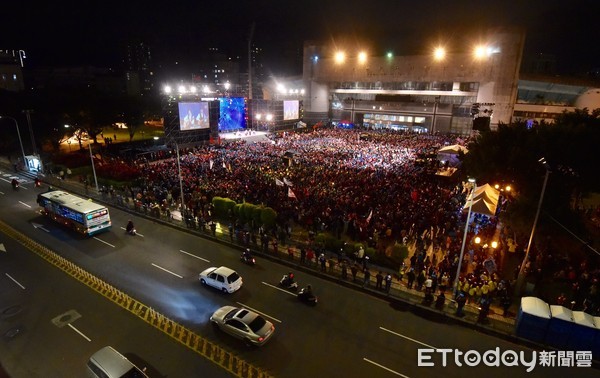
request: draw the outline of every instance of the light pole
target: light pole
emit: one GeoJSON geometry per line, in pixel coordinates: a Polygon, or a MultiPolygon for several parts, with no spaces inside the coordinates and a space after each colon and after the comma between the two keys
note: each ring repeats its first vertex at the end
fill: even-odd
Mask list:
{"type": "Polygon", "coordinates": [[[25,166],[25,154],[24,150],[20,133],[18,124],[15,118],[7,116],[0,116],[0,119],[5,118],[7,119],[11,119],[14,123],[16,128],[19,141],[22,154],[22,161],[25,166]]]}
{"type": "Polygon", "coordinates": [[[529,241],[524,258],[521,264],[518,275],[515,290],[515,295],[520,295],[522,286],[525,278],[524,274],[525,266],[528,260],[531,246],[533,242],[534,235],[540,212],[547,184],[548,179],[551,172],[549,165],[543,157],[538,160],[544,167],[546,171],[542,188],[535,217],[534,220],[530,237],[529,241]]]}
{"type": "Polygon", "coordinates": [[[97,179],[93,157],[91,143],[88,143],[88,147],[89,147],[91,161],[93,172],[95,183],[97,194],[99,191],[98,181],[97,179]]]}
{"type": "Polygon", "coordinates": [[[476,180],[473,178],[469,178],[468,182],[472,184],[472,187],[468,199],[470,196],[470,201],[468,211],[464,232],[461,250],[459,258],[457,270],[455,279],[454,284],[454,296],[456,297],[458,290],[458,285],[460,274],[464,253],[466,242],[467,235],[470,222],[473,200],[473,194],[476,187],[476,180]]]}
{"type": "Polygon", "coordinates": [[[173,142],[175,143],[177,158],[177,163],[179,180],[180,186],[181,206],[181,213],[182,217],[184,217],[185,207],[184,195],[182,182],[182,178],[180,164],[180,157],[179,150],[177,142],[173,142]]]}

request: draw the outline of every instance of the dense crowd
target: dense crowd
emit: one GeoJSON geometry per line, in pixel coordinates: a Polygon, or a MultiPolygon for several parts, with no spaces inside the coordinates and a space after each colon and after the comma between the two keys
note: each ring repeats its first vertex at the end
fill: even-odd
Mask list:
{"type": "MultiPolygon", "coordinates": [[[[209,218],[210,202],[213,196],[228,197],[239,203],[243,201],[270,206],[278,212],[281,224],[292,222],[317,231],[326,229],[338,234],[344,231],[353,239],[364,240],[381,233],[400,238],[402,231],[418,234],[431,227],[447,229],[455,223],[463,188],[448,180],[428,173],[426,164],[421,163],[420,158],[436,152],[441,146],[458,142],[456,136],[384,132],[370,132],[366,141],[361,132],[353,130],[322,129],[311,133],[284,133],[267,142],[249,143],[242,141],[229,142],[220,146],[204,146],[181,151],[180,168],[186,206],[193,212],[194,217],[209,218]],[[291,157],[291,163],[282,157],[286,154],[291,157]]],[[[141,201],[168,204],[179,201],[180,191],[177,161],[171,158],[151,163],[141,163],[143,184],[137,191],[137,196],[141,201]]]]}

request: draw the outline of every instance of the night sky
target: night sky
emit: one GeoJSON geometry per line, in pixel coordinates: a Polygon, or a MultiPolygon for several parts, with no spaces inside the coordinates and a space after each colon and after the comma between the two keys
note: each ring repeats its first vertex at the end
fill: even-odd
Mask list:
{"type": "Polygon", "coordinates": [[[156,62],[164,65],[176,61],[186,64],[193,64],[200,52],[214,46],[245,59],[247,40],[251,23],[255,21],[254,43],[265,51],[265,63],[277,73],[290,73],[290,62],[301,53],[302,43],[306,40],[319,40],[364,45],[368,43],[369,49],[380,55],[387,49],[393,49],[396,54],[426,53],[439,41],[459,44],[468,39],[476,40],[485,27],[520,26],[527,30],[526,53],[548,53],[557,55],[560,73],[582,72],[600,66],[600,28],[596,22],[600,1],[589,0],[469,1],[461,0],[431,1],[377,0],[330,0],[182,1],[89,1],[68,2],[64,1],[29,2],[8,0],[0,9],[3,13],[0,23],[1,49],[24,49],[27,53],[26,64],[31,67],[65,65],[117,66],[120,56],[120,48],[129,41],[143,41],[151,46],[156,62]]]}

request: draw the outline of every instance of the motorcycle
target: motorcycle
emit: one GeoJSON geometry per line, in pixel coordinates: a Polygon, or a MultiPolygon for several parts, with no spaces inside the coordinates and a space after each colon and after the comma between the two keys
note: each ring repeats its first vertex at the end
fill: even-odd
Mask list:
{"type": "Polygon", "coordinates": [[[296,291],[298,287],[298,283],[293,280],[287,273],[286,275],[284,275],[280,281],[279,285],[284,288],[289,290],[296,291]]]}
{"type": "Polygon", "coordinates": [[[306,289],[308,288],[303,288],[298,292],[297,296],[299,300],[310,305],[316,305],[318,301],[318,297],[312,293],[313,292],[306,289]]]}
{"type": "Polygon", "coordinates": [[[137,234],[136,231],[136,230],[132,222],[129,222],[126,227],[126,233],[132,236],[135,236],[137,234]]]}
{"type": "Polygon", "coordinates": [[[16,179],[12,179],[11,184],[12,184],[13,190],[18,190],[19,188],[19,183],[16,179]]]}
{"type": "Polygon", "coordinates": [[[39,178],[35,178],[34,183],[35,187],[41,187],[41,180],[39,178]]]}
{"type": "Polygon", "coordinates": [[[245,263],[249,265],[255,265],[256,263],[256,262],[255,258],[250,255],[246,253],[242,253],[241,257],[240,255],[240,260],[245,263]]]}

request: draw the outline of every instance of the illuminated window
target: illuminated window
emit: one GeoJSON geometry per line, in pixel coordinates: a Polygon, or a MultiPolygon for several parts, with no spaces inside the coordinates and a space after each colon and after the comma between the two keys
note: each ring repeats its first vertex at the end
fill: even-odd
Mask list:
{"type": "Polygon", "coordinates": [[[414,117],[414,123],[424,123],[425,121],[425,117],[414,117]]]}

